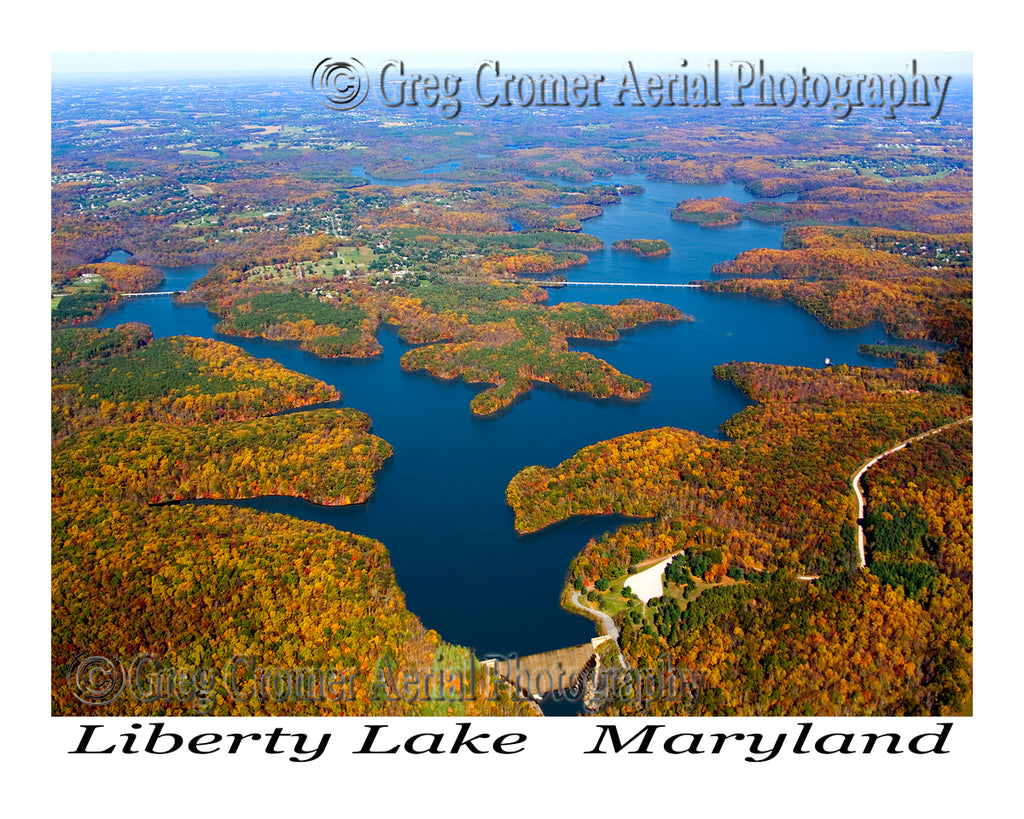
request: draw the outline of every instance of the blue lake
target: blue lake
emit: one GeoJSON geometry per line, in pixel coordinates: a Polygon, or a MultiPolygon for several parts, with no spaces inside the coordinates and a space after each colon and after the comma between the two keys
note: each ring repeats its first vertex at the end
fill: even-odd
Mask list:
{"type": "MultiPolygon", "coordinates": [[[[897,342],[878,326],[852,331],[831,331],[792,304],[683,289],[620,287],[567,287],[551,291],[550,301],[609,303],[636,297],[671,303],[695,318],[695,322],[655,326],[625,333],[617,344],[577,342],[620,370],[653,384],[649,397],[637,402],[600,402],[539,388],[498,418],[482,419],[472,416],[468,402],[482,387],[401,372],[398,359],[407,348],[389,328],[379,332],[384,354],[373,360],[321,359],[291,344],[215,335],[216,319],[201,306],[174,306],[168,296],[131,299],[93,325],[111,327],[129,320],[149,323],[157,336],[184,334],[220,339],[336,386],[343,393],[343,404],[371,414],[374,432],[394,445],[395,456],[377,476],[375,495],[366,505],[340,508],[319,507],[291,498],[262,498],[243,505],[324,523],[378,539],[387,546],[409,608],[448,641],[472,647],[479,656],[532,653],[585,642],[596,633],[590,621],[561,610],[558,601],[570,561],[588,541],[622,522],[605,518],[573,520],[531,536],[516,536],[505,498],[505,485],[520,468],[532,464],[554,465],[588,444],[638,430],[673,425],[720,438],[719,425],[749,403],[736,389],[713,378],[712,366],[736,359],[820,367],[828,356],[835,363],[879,366],[879,360],[857,354],[858,343],[897,342]]],[[[589,265],[567,271],[570,281],[682,282],[711,277],[710,266],[754,247],[780,247],[781,228],[746,223],[732,228],[708,229],[670,221],[668,210],[685,197],[725,195],[750,200],[743,188],[733,185],[686,186],[637,180],[647,188],[646,195],[628,197],[583,227],[609,244],[624,238],[662,238],[673,247],[669,258],[649,260],[609,250],[591,255],[589,265]]],[[[169,268],[163,290],[185,289],[206,267],[169,268]]]]}

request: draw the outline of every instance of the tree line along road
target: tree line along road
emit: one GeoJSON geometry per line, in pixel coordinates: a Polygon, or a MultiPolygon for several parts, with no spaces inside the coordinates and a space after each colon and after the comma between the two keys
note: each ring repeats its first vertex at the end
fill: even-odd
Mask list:
{"type": "Polygon", "coordinates": [[[862,465],[860,469],[851,477],[851,484],[858,503],[857,519],[858,535],[857,541],[861,568],[866,567],[865,536],[863,524],[865,503],[863,494],[860,487],[860,480],[864,473],[882,459],[918,440],[940,433],[947,429],[974,420],[972,415],[924,432],[905,440],[874,457],[862,465]]]}

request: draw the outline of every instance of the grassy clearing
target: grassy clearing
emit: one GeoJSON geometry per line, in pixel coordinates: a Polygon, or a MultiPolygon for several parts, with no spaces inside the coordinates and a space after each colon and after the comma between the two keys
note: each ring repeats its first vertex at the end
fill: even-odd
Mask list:
{"type": "Polygon", "coordinates": [[[179,221],[174,224],[174,228],[185,229],[191,227],[206,227],[220,225],[220,216],[204,216],[189,220],[179,221]]]}
{"type": "Polygon", "coordinates": [[[63,298],[72,294],[81,293],[100,292],[105,286],[103,280],[99,278],[87,281],[81,278],[77,278],[59,290],[51,294],[51,312],[57,308],[63,298]]]}
{"type": "Polygon", "coordinates": [[[306,261],[295,264],[256,267],[251,270],[249,278],[254,279],[279,282],[293,282],[298,278],[316,275],[331,278],[349,273],[354,276],[366,275],[375,257],[373,251],[368,247],[345,246],[338,249],[335,256],[316,261],[306,261]]]}
{"type": "MultiPolygon", "coordinates": [[[[689,584],[680,584],[663,581],[664,595],[646,606],[628,593],[624,593],[624,584],[630,575],[624,575],[610,582],[608,589],[603,592],[591,588],[581,596],[581,602],[614,618],[622,611],[638,612],[643,621],[653,625],[652,615],[653,609],[672,599],[683,609],[709,588],[734,584],[738,581],[726,577],[720,583],[708,583],[699,577],[689,584]]],[[[664,557],[657,557],[637,566],[638,571],[665,558],[664,557]]]]}

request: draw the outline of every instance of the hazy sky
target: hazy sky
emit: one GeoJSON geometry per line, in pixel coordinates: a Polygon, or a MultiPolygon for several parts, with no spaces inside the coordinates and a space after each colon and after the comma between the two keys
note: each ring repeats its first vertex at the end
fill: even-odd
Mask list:
{"type": "Polygon", "coordinates": [[[458,73],[469,73],[484,59],[500,59],[503,71],[536,71],[546,69],[565,71],[620,71],[629,59],[639,71],[670,71],[679,69],[680,60],[686,59],[692,71],[704,70],[711,58],[718,58],[724,71],[731,60],[757,61],[764,58],[766,71],[794,71],[806,66],[809,71],[845,73],[906,73],[911,58],[916,59],[920,73],[972,74],[972,54],[968,52],[923,52],[911,50],[900,52],[776,52],[737,49],[712,52],[644,52],[520,52],[495,49],[479,52],[367,51],[351,50],[330,52],[176,52],[158,51],[134,52],[52,52],[52,72],[59,75],[104,72],[130,73],[195,71],[211,74],[234,72],[276,73],[281,71],[310,72],[317,63],[326,57],[337,59],[356,57],[369,68],[388,59],[402,59],[411,70],[444,68],[458,73]]]}

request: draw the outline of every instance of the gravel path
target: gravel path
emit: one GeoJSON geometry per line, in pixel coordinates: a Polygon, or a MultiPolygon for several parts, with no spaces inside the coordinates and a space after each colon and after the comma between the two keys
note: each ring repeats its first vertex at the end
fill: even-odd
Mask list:
{"type": "Polygon", "coordinates": [[[972,416],[951,422],[908,439],[879,454],[865,463],[852,478],[851,482],[858,504],[857,520],[858,530],[857,542],[861,567],[866,567],[865,536],[863,525],[865,502],[860,486],[860,480],[866,470],[874,465],[883,458],[904,448],[909,444],[929,436],[937,434],[951,427],[974,420],[972,416]]]}
{"type": "Polygon", "coordinates": [[[582,604],[579,599],[579,592],[574,591],[571,596],[572,603],[578,608],[590,614],[595,615],[602,621],[606,634],[614,640],[618,640],[619,634],[618,630],[612,618],[606,614],[582,604]]]}

